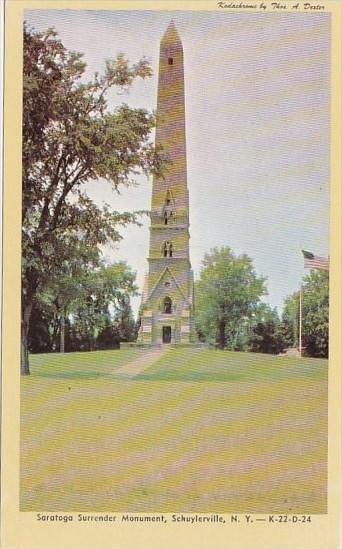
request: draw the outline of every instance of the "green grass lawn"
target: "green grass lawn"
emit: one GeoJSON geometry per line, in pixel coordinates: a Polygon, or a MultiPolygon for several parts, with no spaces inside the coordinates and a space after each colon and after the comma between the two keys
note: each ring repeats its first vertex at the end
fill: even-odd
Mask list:
{"type": "Polygon", "coordinates": [[[22,511],[66,511],[199,512],[320,513],[326,511],[327,447],[327,360],[290,358],[256,354],[177,348],[171,349],[149,368],[132,380],[121,379],[114,373],[118,367],[142,355],[140,349],[31,356],[31,376],[22,379],[20,507],[22,511]]]}
{"type": "Polygon", "coordinates": [[[203,349],[189,351],[183,348],[175,348],[170,350],[161,359],[148,369],[140,374],[136,379],[155,380],[206,381],[245,381],[278,380],[290,377],[308,377],[321,378],[326,369],[327,361],[307,358],[297,359],[263,354],[209,350],[203,349]]]}
{"type": "Polygon", "coordinates": [[[138,348],[129,348],[124,350],[97,351],[95,352],[79,352],[60,354],[61,353],[40,354],[30,355],[30,369],[33,376],[45,377],[58,379],[67,378],[81,379],[90,378],[105,377],[114,373],[115,369],[143,354],[143,350],[138,348]]]}

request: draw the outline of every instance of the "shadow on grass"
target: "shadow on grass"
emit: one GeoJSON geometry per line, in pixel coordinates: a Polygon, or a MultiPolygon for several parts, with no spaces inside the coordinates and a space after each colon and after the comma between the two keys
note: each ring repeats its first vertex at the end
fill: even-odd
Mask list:
{"type": "Polygon", "coordinates": [[[37,371],[35,370],[31,372],[30,378],[40,378],[63,379],[96,379],[106,377],[110,376],[99,372],[82,372],[84,371],[76,372],[59,372],[37,371]]]}

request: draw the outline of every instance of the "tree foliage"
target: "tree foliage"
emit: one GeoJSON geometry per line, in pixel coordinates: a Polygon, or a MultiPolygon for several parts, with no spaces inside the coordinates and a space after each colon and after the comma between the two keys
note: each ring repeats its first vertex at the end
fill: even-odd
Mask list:
{"type": "MultiPolygon", "coordinates": [[[[123,335],[126,325],[125,321],[122,317],[124,311],[130,310],[130,297],[137,294],[137,287],[135,284],[135,273],[127,266],[125,262],[118,262],[111,265],[104,265],[89,276],[87,292],[82,300],[78,300],[75,304],[73,315],[72,327],[75,334],[82,340],[88,342],[87,350],[92,350],[97,347],[96,343],[99,337],[104,337],[103,331],[107,328],[114,330],[113,335],[119,336],[123,335]]],[[[122,340],[127,340],[127,337],[123,336],[122,340]]],[[[116,337],[117,342],[121,340],[116,337]]]]}
{"type": "Polygon", "coordinates": [[[281,323],[276,309],[264,303],[260,303],[253,314],[252,330],[251,331],[248,340],[248,351],[275,354],[281,353],[286,345],[286,343],[283,336],[281,323]]]}
{"type": "Polygon", "coordinates": [[[87,196],[85,184],[102,178],[110,182],[116,191],[121,185],[130,185],[137,173],[160,173],[163,163],[162,155],[152,145],[149,138],[155,123],[155,116],[143,109],[133,108],[123,104],[113,110],[108,108],[107,93],[112,88],[120,89],[129,87],[136,78],[145,78],[151,75],[150,67],[145,58],[133,65],[121,54],[107,62],[103,76],[96,74],[90,82],[84,83],[85,63],[81,54],[69,51],[65,48],[54,30],[38,33],[24,25],[23,89],[23,154],[22,253],[23,257],[22,276],[22,373],[29,373],[27,339],[32,309],[37,306],[42,296],[53,287],[57,288],[65,277],[70,279],[65,286],[72,293],[72,266],[85,253],[84,262],[95,265],[99,263],[101,245],[121,239],[119,228],[131,222],[138,222],[137,214],[119,213],[108,206],[100,207],[87,196]],[[80,244],[81,240],[85,243],[83,253],[80,244]]]}
{"type": "MultiPolygon", "coordinates": [[[[329,333],[329,272],[324,270],[314,269],[303,279],[302,290],[303,307],[302,316],[302,342],[305,349],[305,353],[314,357],[328,357],[329,333]]],[[[283,315],[282,320],[284,336],[290,346],[298,346],[299,301],[299,292],[295,292],[285,300],[283,315]]]]}
{"type": "Polygon", "coordinates": [[[227,348],[234,349],[240,346],[241,332],[245,331],[246,324],[257,307],[261,297],[265,292],[265,279],[256,275],[251,259],[246,255],[235,256],[229,247],[213,248],[204,257],[199,279],[195,285],[196,319],[197,330],[208,343],[217,346],[222,349],[227,348]]]}
{"type": "Polygon", "coordinates": [[[132,341],[135,337],[135,325],[130,306],[130,297],[137,294],[137,287],[135,283],[135,273],[123,262],[117,262],[110,265],[102,264],[94,270],[81,270],[72,277],[62,279],[57,287],[47,287],[45,293],[40,295],[32,314],[34,320],[31,324],[29,332],[29,350],[33,352],[46,352],[57,351],[61,349],[61,340],[63,336],[63,351],[79,351],[118,347],[120,341],[132,341]],[[62,329],[65,324],[65,334],[62,334],[62,329]]]}

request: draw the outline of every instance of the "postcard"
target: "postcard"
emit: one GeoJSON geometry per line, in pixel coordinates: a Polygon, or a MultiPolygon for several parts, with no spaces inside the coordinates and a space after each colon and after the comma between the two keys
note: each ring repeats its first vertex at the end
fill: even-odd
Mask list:
{"type": "Polygon", "coordinates": [[[341,387],[341,4],[336,1],[231,1],[7,0],[5,7],[2,371],[2,549],[202,549],[293,548],[334,549],[339,547],[341,387]]]}

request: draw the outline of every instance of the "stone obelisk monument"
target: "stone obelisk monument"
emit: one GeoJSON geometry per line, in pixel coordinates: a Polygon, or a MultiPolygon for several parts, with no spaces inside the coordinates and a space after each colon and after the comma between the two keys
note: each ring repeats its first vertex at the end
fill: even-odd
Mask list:
{"type": "Polygon", "coordinates": [[[175,25],[171,21],[162,39],[160,46],[156,139],[156,145],[161,145],[168,156],[170,163],[163,178],[154,177],[152,192],[150,240],[148,261],[149,270],[145,280],[141,311],[141,324],[138,341],[144,344],[191,343],[193,339],[193,277],[189,255],[189,199],[187,183],[184,88],[183,47],[175,25]]]}

